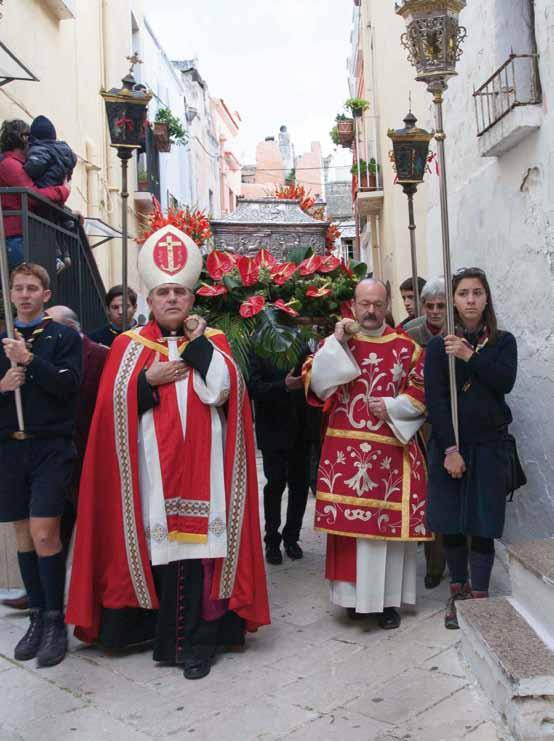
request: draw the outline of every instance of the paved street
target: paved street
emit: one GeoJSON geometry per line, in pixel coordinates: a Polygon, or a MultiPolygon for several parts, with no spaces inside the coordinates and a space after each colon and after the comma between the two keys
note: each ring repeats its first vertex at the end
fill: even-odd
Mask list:
{"type": "MultiPolygon", "coordinates": [[[[114,657],[73,642],[71,653],[61,665],[49,670],[36,670],[33,662],[19,664],[12,659],[14,645],[26,626],[25,617],[1,607],[0,621],[0,741],[61,741],[140,740],[169,738],[222,739],[226,741],[273,740],[423,741],[492,741],[511,738],[496,727],[490,705],[468,681],[456,646],[460,634],[442,628],[442,612],[446,594],[446,585],[430,592],[423,588],[423,551],[419,556],[420,600],[416,611],[404,612],[402,626],[398,631],[382,632],[372,618],[354,623],[346,618],[343,611],[330,605],[323,576],[324,538],[311,530],[312,501],[303,542],[305,560],[269,568],[273,625],[249,637],[245,654],[221,654],[208,679],[196,682],[185,681],[179,669],[157,667],[147,652],[114,657]]],[[[501,563],[496,565],[496,590],[506,590],[506,574],[501,563]]]]}

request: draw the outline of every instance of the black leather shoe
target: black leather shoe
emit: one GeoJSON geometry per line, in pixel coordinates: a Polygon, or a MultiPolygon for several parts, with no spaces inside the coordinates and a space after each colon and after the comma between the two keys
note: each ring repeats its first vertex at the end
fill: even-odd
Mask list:
{"type": "Polygon", "coordinates": [[[277,565],[282,564],[283,558],[280,548],[277,544],[276,546],[266,546],[266,560],[268,564],[277,565]]]}
{"type": "Polygon", "coordinates": [[[397,609],[392,607],[388,607],[379,615],[378,622],[380,627],[385,630],[395,629],[399,627],[401,623],[401,617],[397,609]]]}
{"type": "Polygon", "coordinates": [[[297,542],[291,543],[285,543],[284,547],[287,555],[290,559],[294,560],[298,560],[303,558],[303,549],[299,546],[297,542]]]}
{"type": "Polygon", "coordinates": [[[35,608],[30,610],[30,624],[28,630],[15,647],[14,654],[14,658],[19,661],[25,661],[30,660],[36,657],[42,642],[43,634],[43,618],[42,613],[39,609],[35,608]]]}
{"type": "Polygon", "coordinates": [[[433,589],[440,585],[442,577],[439,575],[427,574],[424,579],[425,589],[433,589]]]}
{"type": "Polygon", "coordinates": [[[211,669],[211,659],[185,659],[184,666],[184,677],[191,680],[203,678],[209,674],[211,669]]]}
{"type": "Polygon", "coordinates": [[[359,613],[354,609],[356,608],[346,608],[347,610],[347,615],[349,619],[355,621],[364,620],[367,616],[367,614],[363,613],[359,613]]]}
{"type": "Polygon", "coordinates": [[[67,631],[63,613],[59,611],[48,611],[43,614],[44,625],[44,629],[42,641],[40,648],[37,654],[37,663],[39,667],[51,667],[60,663],[65,657],[67,650],[67,631]]]}

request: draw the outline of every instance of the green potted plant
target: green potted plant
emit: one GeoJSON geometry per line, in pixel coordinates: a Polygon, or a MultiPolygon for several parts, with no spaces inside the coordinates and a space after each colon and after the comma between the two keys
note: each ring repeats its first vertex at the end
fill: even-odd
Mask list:
{"type": "Polygon", "coordinates": [[[366,111],[369,107],[369,101],[359,98],[353,98],[348,99],[345,103],[345,108],[351,111],[353,117],[361,117],[364,111],[366,111]]]}
{"type": "Polygon", "coordinates": [[[332,141],[335,146],[340,146],[341,144],[338,128],[337,126],[334,126],[329,133],[330,133],[330,137],[332,141]]]}
{"type": "Polygon", "coordinates": [[[334,143],[337,143],[346,148],[350,148],[352,145],[354,135],[353,128],[353,120],[344,114],[337,114],[336,119],[336,126],[331,131],[331,137],[334,143]],[[336,142],[335,142],[334,133],[336,129],[336,142]]]}
{"type": "Polygon", "coordinates": [[[179,118],[173,114],[169,108],[162,108],[157,111],[154,126],[154,137],[156,142],[156,146],[159,152],[169,152],[173,143],[178,145],[186,144],[187,140],[187,134],[179,118]]]}
{"type": "Polygon", "coordinates": [[[141,165],[138,170],[137,176],[138,186],[138,192],[146,192],[149,190],[148,175],[147,169],[141,165]]]}
{"type": "Polygon", "coordinates": [[[368,188],[374,190],[377,188],[377,173],[380,169],[375,159],[376,158],[371,158],[369,163],[362,159],[359,160],[359,163],[355,163],[351,168],[351,172],[358,180],[358,184],[360,188],[368,188]]]}

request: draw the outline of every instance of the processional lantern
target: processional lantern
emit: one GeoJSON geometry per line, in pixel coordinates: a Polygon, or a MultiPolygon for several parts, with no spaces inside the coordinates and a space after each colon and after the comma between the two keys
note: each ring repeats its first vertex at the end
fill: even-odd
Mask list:
{"type": "MultiPolygon", "coordinates": [[[[396,13],[405,19],[406,31],[401,38],[401,42],[408,52],[408,59],[416,69],[416,80],[426,83],[428,91],[432,93],[435,105],[436,133],[439,167],[444,273],[447,290],[447,334],[454,334],[454,311],[452,293],[452,278],[447,191],[445,147],[445,136],[443,122],[443,93],[447,88],[449,79],[457,74],[456,65],[462,55],[461,46],[467,35],[466,29],[459,24],[459,14],[466,6],[466,0],[402,0],[396,4],[396,13]]],[[[458,443],[458,414],[454,356],[449,356],[450,391],[453,427],[458,443]]]]}
{"type": "Polygon", "coordinates": [[[147,107],[153,95],[142,85],[138,85],[134,77],[133,70],[135,65],[141,63],[138,54],[127,57],[131,64],[129,72],[122,80],[122,87],[100,92],[104,100],[111,142],[111,146],[117,150],[117,155],[121,162],[122,178],[121,194],[122,206],[121,222],[122,240],[122,274],[123,330],[127,329],[128,281],[128,233],[127,216],[128,184],[128,162],[135,150],[142,147],[145,139],[145,129],[147,125],[147,107]]]}
{"type": "Polygon", "coordinates": [[[393,157],[396,173],[396,180],[402,187],[408,199],[409,227],[411,254],[412,276],[412,282],[415,299],[416,316],[420,316],[421,311],[418,275],[415,231],[416,229],[413,200],[418,185],[423,182],[427,166],[429,154],[429,145],[434,134],[416,127],[417,119],[410,109],[404,120],[405,127],[397,130],[389,129],[388,134],[393,144],[393,157]]]}

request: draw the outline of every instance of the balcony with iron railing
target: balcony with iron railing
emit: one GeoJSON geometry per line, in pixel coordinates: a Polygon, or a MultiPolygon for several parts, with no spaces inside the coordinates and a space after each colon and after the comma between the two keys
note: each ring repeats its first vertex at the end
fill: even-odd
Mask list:
{"type": "Polygon", "coordinates": [[[498,69],[473,93],[480,150],[482,156],[500,156],[514,147],[532,132],[537,130],[542,125],[542,96],[537,54],[512,54],[506,62],[498,69]]]}
{"type": "Polygon", "coordinates": [[[79,317],[84,332],[98,328],[106,322],[105,301],[105,288],[81,221],[81,217],[68,209],[58,207],[32,190],[6,187],[0,189],[0,195],[19,196],[20,203],[19,208],[4,209],[3,217],[18,217],[21,221],[24,260],[42,265],[50,274],[52,295],[51,304],[63,304],[73,309],[79,317]],[[61,273],[56,273],[56,261],[61,258],[69,264],[61,273]]]}

